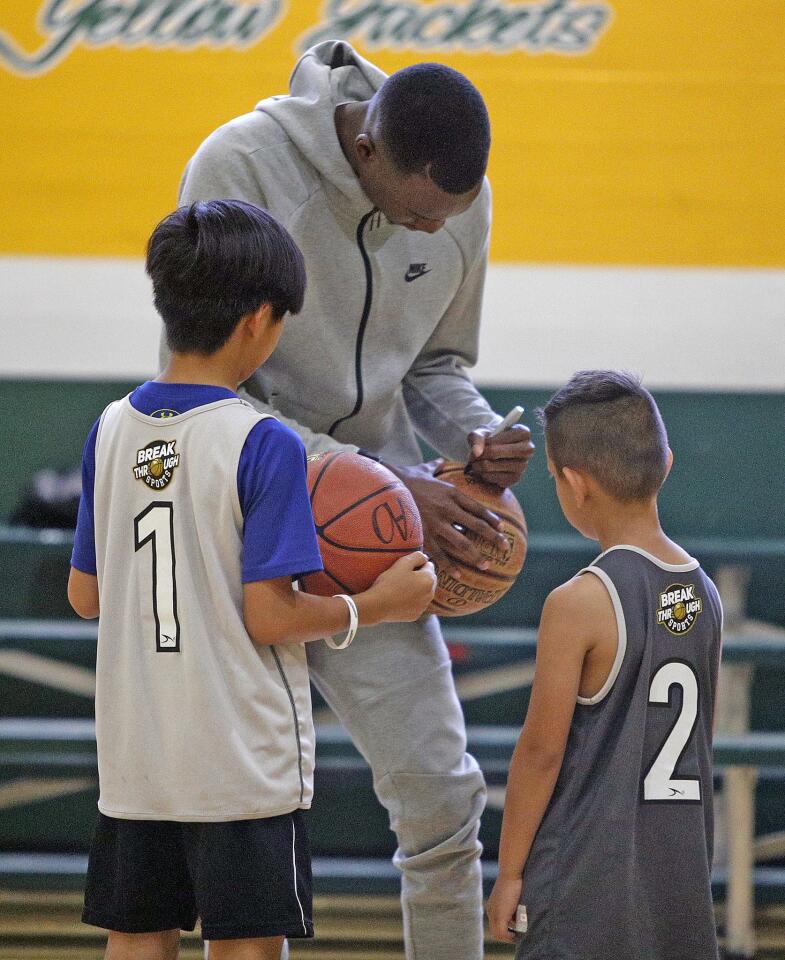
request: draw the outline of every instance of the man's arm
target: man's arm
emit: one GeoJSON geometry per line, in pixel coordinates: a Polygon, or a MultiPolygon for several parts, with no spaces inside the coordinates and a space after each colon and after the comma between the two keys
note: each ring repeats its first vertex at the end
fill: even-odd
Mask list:
{"type": "Polygon", "coordinates": [[[468,455],[467,435],[476,428],[485,426],[494,427],[501,421],[471,381],[467,370],[476,364],[478,356],[479,328],[487,264],[490,229],[490,189],[487,183],[475,203],[480,207],[475,213],[477,238],[472,248],[463,251],[467,261],[466,272],[458,291],[404,379],[403,393],[407,408],[418,433],[441,454],[457,460],[465,460],[468,455]]]}
{"type": "Polygon", "coordinates": [[[498,878],[487,907],[492,935],[512,943],[515,937],[506,930],[520,902],[523,872],[533,842],[551,798],[561,768],[580,685],[585,657],[605,633],[616,634],[615,616],[605,588],[595,577],[587,575],[575,578],[552,592],[544,605],[538,636],[535,675],[526,720],[514,752],[509,771],[500,845],[498,878]]]}
{"type": "Polygon", "coordinates": [[[529,429],[519,424],[489,440],[489,436],[501,420],[478,391],[467,372],[477,361],[480,323],[490,235],[490,189],[487,184],[475,203],[479,205],[474,213],[476,240],[463,251],[468,267],[460,288],[404,380],[404,399],[418,433],[440,452],[458,461],[470,461],[473,475],[501,487],[509,487],[518,482],[534,450],[529,429]]]}

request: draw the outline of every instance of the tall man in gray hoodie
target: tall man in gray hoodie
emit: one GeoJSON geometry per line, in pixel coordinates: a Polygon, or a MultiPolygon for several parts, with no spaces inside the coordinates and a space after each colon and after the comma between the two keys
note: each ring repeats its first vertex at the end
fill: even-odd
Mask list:
{"type": "MultiPolygon", "coordinates": [[[[494,516],[434,477],[432,464],[422,464],[417,435],[447,457],[470,461],[474,473],[503,487],[518,481],[533,450],[528,429],[520,425],[489,439],[500,420],[470,381],[465,368],[475,364],[490,224],[490,189],[484,178],[490,139],[487,113],[478,91],[461,74],[436,64],[419,64],[388,77],[342,41],[326,41],[308,51],[294,68],[288,96],[271,97],[211,134],[185,169],[179,202],[219,198],[241,198],[264,207],[289,229],[304,253],[308,278],[305,304],[297,322],[286,326],[276,353],[246,384],[249,400],[259,409],[276,415],[300,434],[310,454],[339,448],[360,449],[382,459],[412,490],[424,520],[427,550],[440,569],[453,570],[457,560],[481,566],[484,558],[460,528],[499,537],[494,516]]],[[[375,789],[399,841],[394,860],[402,872],[402,901],[408,960],[476,960],[482,956],[482,897],[478,827],[485,800],[484,780],[475,760],[466,753],[465,727],[438,621],[433,615],[415,624],[381,626],[364,631],[350,648],[338,654],[318,644],[308,651],[312,678],[373,769],[375,789]]]]}

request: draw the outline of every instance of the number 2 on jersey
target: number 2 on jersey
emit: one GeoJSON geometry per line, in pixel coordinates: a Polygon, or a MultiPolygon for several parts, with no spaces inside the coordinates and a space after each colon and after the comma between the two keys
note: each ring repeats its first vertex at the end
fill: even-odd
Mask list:
{"type": "Polygon", "coordinates": [[[176,593],[173,506],[172,502],[159,501],[152,503],[134,518],[134,534],[135,550],[138,551],[149,542],[151,546],[153,614],[156,626],[156,652],[180,652],[180,627],[177,615],[176,593]]]}
{"type": "Polygon", "coordinates": [[[687,663],[677,660],[670,660],[661,665],[652,678],[649,694],[649,703],[669,706],[671,686],[677,685],[681,687],[682,693],[681,707],[677,719],[645,775],[643,787],[644,801],[701,801],[700,780],[696,777],[674,778],[675,769],[695,728],[698,710],[698,682],[694,671],[687,663]]]}

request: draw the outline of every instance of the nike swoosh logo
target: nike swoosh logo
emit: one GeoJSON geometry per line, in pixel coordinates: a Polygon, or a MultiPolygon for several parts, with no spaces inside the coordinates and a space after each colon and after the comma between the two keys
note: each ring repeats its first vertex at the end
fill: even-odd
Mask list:
{"type": "Polygon", "coordinates": [[[430,267],[429,269],[412,271],[411,269],[408,270],[404,278],[406,282],[411,282],[423,276],[431,271],[430,267]]]}

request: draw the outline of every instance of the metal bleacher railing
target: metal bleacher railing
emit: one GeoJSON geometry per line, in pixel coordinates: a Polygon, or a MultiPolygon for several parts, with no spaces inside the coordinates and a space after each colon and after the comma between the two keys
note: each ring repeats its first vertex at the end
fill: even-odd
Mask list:
{"type": "MultiPolygon", "coordinates": [[[[86,864],[84,848],[67,841],[93,803],[97,784],[93,723],[88,714],[94,688],[95,624],[63,619],[0,618],[0,684],[16,684],[17,703],[12,711],[0,709],[0,835],[0,886],[79,887],[86,864]],[[59,695],[84,704],[77,716],[25,715],[24,690],[44,690],[54,705],[59,695]],[[40,812],[53,801],[63,803],[56,826],[43,824],[40,812]],[[22,825],[9,843],[11,819],[22,825]],[[58,840],[47,850],[46,836],[55,834],[58,840]]],[[[712,557],[725,611],[725,642],[714,759],[721,773],[718,809],[718,866],[714,877],[717,899],[726,898],[725,937],[727,956],[752,957],[755,950],[754,903],[785,902],[785,868],[755,865],[785,859],[785,829],[755,838],[755,792],[760,770],[781,776],[785,768],[785,731],[750,732],[751,687],[755,670],[771,667],[785,668],[785,629],[745,618],[749,558],[785,558],[785,541],[691,541],[684,545],[699,558],[712,557]]],[[[445,635],[454,652],[469,651],[470,668],[461,668],[456,658],[456,686],[465,707],[489,697],[518,692],[532,684],[536,631],[521,627],[490,627],[444,620],[445,635]]],[[[349,796],[372,803],[370,772],[326,707],[317,707],[317,794],[322,796],[352,786],[349,796]]],[[[317,885],[322,892],[395,892],[398,880],[393,866],[376,851],[377,856],[319,856],[313,864],[317,885]]],[[[519,726],[469,723],[469,750],[477,757],[489,781],[489,816],[497,816],[503,804],[505,770],[519,731],[519,726]]],[[[532,536],[532,554],[576,558],[575,568],[593,555],[592,545],[573,536],[532,536]]],[[[27,538],[60,550],[67,546],[68,535],[3,531],[0,544],[27,538]]],[[[496,864],[484,863],[486,881],[491,882],[496,864]]]]}

